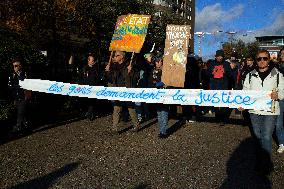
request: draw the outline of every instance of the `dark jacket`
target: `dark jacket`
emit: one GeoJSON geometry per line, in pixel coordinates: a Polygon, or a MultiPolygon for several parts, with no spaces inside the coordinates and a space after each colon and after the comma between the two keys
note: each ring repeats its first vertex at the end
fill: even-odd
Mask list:
{"type": "Polygon", "coordinates": [[[284,76],[284,62],[279,62],[276,66],[276,67],[284,76]]]}
{"type": "Polygon", "coordinates": [[[24,100],[25,98],[25,94],[24,89],[20,88],[19,81],[20,80],[22,81],[27,78],[27,74],[23,71],[21,71],[19,75],[15,73],[14,73],[9,76],[8,83],[8,87],[11,95],[14,101],[15,100],[24,100]]]}
{"type": "Polygon", "coordinates": [[[195,58],[191,57],[189,57],[187,61],[186,68],[185,79],[184,88],[187,89],[199,89],[200,87],[200,79],[199,72],[200,74],[200,69],[197,62],[195,58]]]}
{"type": "Polygon", "coordinates": [[[257,67],[254,65],[250,66],[252,67],[246,66],[245,66],[241,69],[240,74],[240,81],[239,81],[237,89],[240,90],[242,90],[243,86],[243,84],[248,73],[249,73],[257,67]]]}
{"type": "Polygon", "coordinates": [[[94,86],[99,85],[101,78],[99,69],[97,65],[98,64],[96,64],[91,67],[88,65],[84,66],[82,76],[82,81],[81,83],[85,85],[87,85],[94,86]]]}
{"type": "Polygon", "coordinates": [[[210,89],[215,90],[229,90],[229,80],[232,76],[232,73],[231,68],[228,62],[223,60],[222,62],[218,62],[215,60],[213,60],[208,67],[208,74],[210,78],[210,89]],[[216,70],[215,74],[214,72],[213,74],[213,70],[216,70]]]}
{"type": "Polygon", "coordinates": [[[141,61],[136,64],[136,68],[137,70],[139,75],[137,85],[140,88],[147,88],[152,87],[152,83],[150,81],[152,76],[152,72],[154,68],[154,65],[148,63],[144,60],[142,61],[141,61]]]}
{"type": "Polygon", "coordinates": [[[136,88],[137,86],[138,78],[139,76],[137,72],[137,70],[134,65],[132,69],[132,70],[129,74],[127,68],[128,64],[125,62],[121,64],[116,63],[112,63],[110,67],[110,70],[108,74],[109,80],[111,84],[112,87],[119,87],[136,88]]]}

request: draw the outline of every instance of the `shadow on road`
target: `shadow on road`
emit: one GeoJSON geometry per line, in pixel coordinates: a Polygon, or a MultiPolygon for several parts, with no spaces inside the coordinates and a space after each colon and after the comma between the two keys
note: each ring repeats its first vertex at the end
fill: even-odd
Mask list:
{"type": "Polygon", "coordinates": [[[251,137],[244,140],[235,150],[231,155],[231,156],[227,163],[227,178],[223,182],[220,189],[234,189],[238,188],[257,189],[271,189],[271,184],[270,179],[266,176],[259,173],[256,170],[258,159],[256,154],[258,145],[255,140],[251,137]]]}
{"type": "Polygon", "coordinates": [[[1,136],[0,141],[0,145],[11,141],[20,139],[27,136],[32,135],[30,134],[41,132],[50,129],[62,126],[63,125],[70,124],[70,123],[78,121],[84,119],[83,117],[79,117],[75,118],[66,120],[59,121],[61,120],[56,121],[53,123],[42,126],[39,126],[32,128],[29,129],[17,134],[9,132],[5,133],[5,135],[1,136]]]}
{"type": "Polygon", "coordinates": [[[185,120],[183,119],[179,119],[179,120],[167,129],[168,136],[169,135],[171,135],[178,131],[184,124],[185,126],[185,120]]]}
{"type": "Polygon", "coordinates": [[[142,183],[140,184],[134,188],[132,189],[150,189],[150,186],[147,184],[142,183]]]}
{"type": "Polygon", "coordinates": [[[72,163],[68,164],[61,168],[55,171],[41,177],[36,178],[29,181],[28,181],[21,183],[9,188],[10,189],[30,189],[35,188],[46,189],[50,187],[53,184],[60,178],[74,170],[78,167],[79,163],[75,162],[77,163],[72,163]]]}

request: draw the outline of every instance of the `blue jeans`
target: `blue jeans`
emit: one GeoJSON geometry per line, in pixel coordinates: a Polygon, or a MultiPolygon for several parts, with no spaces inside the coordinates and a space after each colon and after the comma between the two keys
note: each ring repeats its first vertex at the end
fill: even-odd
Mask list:
{"type": "Polygon", "coordinates": [[[142,120],[143,118],[145,119],[149,119],[150,115],[148,107],[148,104],[143,102],[135,102],[135,108],[138,118],[138,120],[142,120]]]}
{"type": "Polygon", "coordinates": [[[158,107],[157,110],[158,123],[160,131],[160,134],[166,134],[167,130],[168,120],[168,107],[166,106],[164,107],[158,107]]]}
{"type": "Polygon", "coordinates": [[[280,100],[282,101],[279,101],[280,109],[280,115],[277,116],[276,127],[276,133],[277,139],[279,144],[284,144],[284,131],[283,124],[284,108],[284,100],[280,100]]]}
{"type": "Polygon", "coordinates": [[[277,116],[275,115],[264,115],[250,114],[252,124],[252,128],[254,133],[260,144],[262,149],[266,151],[267,153],[271,155],[272,151],[272,135],[275,127],[277,116]]]}

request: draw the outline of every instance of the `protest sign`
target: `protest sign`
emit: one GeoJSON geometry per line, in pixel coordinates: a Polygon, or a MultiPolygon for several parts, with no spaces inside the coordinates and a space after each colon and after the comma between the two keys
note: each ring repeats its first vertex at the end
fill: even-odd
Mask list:
{"type": "Polygon", "coordinates": [[[20,86],[25,89],[35,91],[56,94],[74,96],[92,98],[112,100],[126,101],[139,102],[154,103],[173,104],[188,105],[209,106],[220,107],[239,108],[260,110],[271,111],[272,101],[270,95],[271,91],[233,90],[212,90],[190,89],[167,89],[145,88],[136,88],[114,87],[80,85],[60,82],[46,80],[32,79],[25,79],[24,81],[20,81],[20,86]]]}
{"type": "Polygon", "coordinates": [[[127,15],[123,15],[118,17],[116,24],[115,29],[109,49],[111,51],[119,50],[120,51],[132,52],[139,53],[143,45],[147,33],[148,25],[150,21],[150,15],[145,15],[129,14],[127,15]]]}
{"type": "Polygon", "coordinates": [[[166,34],[165,46],[164,53],[164,59],[162,76],[162,80],[165,84],[169,86],[180,87],[184,87],[184,84],[186,68],[188,49],[189,39],[191,39],[190,32],[191,27],[188,25],[167,25],[166,34]]]}

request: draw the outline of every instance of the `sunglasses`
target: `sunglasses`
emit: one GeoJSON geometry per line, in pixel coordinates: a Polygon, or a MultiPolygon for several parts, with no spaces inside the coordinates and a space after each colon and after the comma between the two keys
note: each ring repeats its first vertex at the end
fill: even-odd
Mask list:
{"type": "Polygon", "coordinates": [[[258,61],[262,61],[260,60],[268,61],[270,59],[267,57],[259,57],[255,59],[258,61]]]}
{"type": "Polygon", "coordinates": [[[12,67],[19,67],[21,65],[15,65],[12,67]]]}

